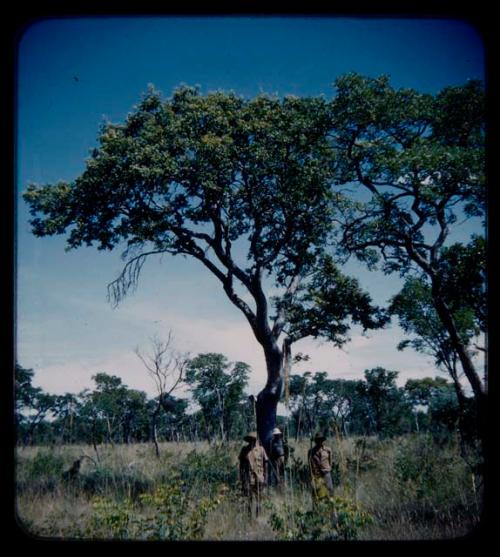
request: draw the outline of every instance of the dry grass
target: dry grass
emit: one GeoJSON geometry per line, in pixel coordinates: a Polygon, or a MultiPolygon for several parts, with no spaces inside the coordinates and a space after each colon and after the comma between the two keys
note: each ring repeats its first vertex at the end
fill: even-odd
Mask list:
{"type": "MultiPolygon", "coordinates": [[[[97,495],[114,501],[137,500],[138,493],[149,492],[171,481],[173,470],[188,476],[195,509],[201,499],[214,497],[215,484],[226,486],[230,496],[223,498],[208,514],[202,538],[210,540],[272,540],[277,538],[270,524],[271,512],[282,512],[286,505],[304,509],[311,508],[310,488],[300,481],[300,462],[306,463],[309,441],[291,442],[296,466],[292,471],[292,482],[282,494],[272,490],[265,496],[261,514],[258,519],[248,519],[244,500],[240,497],[236,480],[237,456],[242,443],[231,443],[225,450],[231,457],[217,468],[216,464],[204,467],[205,459],[198,456],[205,454],[207,461],[215,454],[207,443],[164,443],[160,445],[161,457],[156,459],[152,445],[142,444],[98,447],[100,466],[88,459],[82,461],[81,475],[85,482],[77,485],[69,485],[60,480],[60,470],[68,468],[75,459],[84,454],[97,460],[93,448],[86,446],[34,447],[17,449],[17,470],[18,485],[17,512],[19,520],[30,533],[51,538],[94,537],[89,526],[95,514],[94,502],[97,495]]],[[[423,444],[416,445],[415,458],[428,459],[430,470],[442,477],[446,477],[449,484],[443,493],[418,484],[419,478],[401,483],[401,454],[412,457],[413,441],[402,439],[383,442],[351,438],[330,441],[338,468],[336,494],[355,500],[372,516],[373,521],[359,532],[360,539],[383,540],[404,540],[453,538],[467,534],[479,518],[471,479],[454,446],[417,455],[423,444]],[[452,474],[445,475],[438,466],[451,465],[452,474]]]]}

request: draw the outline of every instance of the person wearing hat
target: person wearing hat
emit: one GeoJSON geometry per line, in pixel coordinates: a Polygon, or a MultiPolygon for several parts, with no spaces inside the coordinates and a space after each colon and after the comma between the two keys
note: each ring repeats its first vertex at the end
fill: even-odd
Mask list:
{"type": "Polygon", "coordinates": [[[256,516],[259,515],[261,495],[264,488],[267,482],[267,471],[268,457],[263,447],[257,443],[257,436],[256,432],[250,432],[243,438],[248,444],[242,448],[239,457],[239,471],[243,494],[248,497],[248,510],[249,516],[252,516],[253,499],[256,503],[256,516]]]}
{"type": "Polygon", "coordinates": [[[275,428],[272,432],[272,436],[270,448],[270,456],[271,472],[272,484],[282,487],[285,479],[286,449],[283,440],[283,434],[279,428],[275,428]]]}
{"type": "Polygon", "coordinates": [[[325,446],[326,437],[320,433],[316,433],[313,439],[316,444],[308,452],[308,460],[312,478],[313,498],[316,500],[324,497],[333,495],[333,484],[331,475],[332,465],[332,451],[329,447],[325,446]]]}

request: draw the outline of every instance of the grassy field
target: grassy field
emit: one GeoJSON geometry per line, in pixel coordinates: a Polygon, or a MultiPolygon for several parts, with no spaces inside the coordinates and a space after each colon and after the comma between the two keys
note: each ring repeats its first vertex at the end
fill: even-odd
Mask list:
{"type": "Polygon", "coordinates": [[[166,443],[161,445],[161,459],[156,458],[151,444],[99,446],[99,461],[93,448],[86,446],[32,447],[16,449],[16,510],[19,523],[32,535],[50,538],[172,540],[270,540],[337,539],[386,540],[449,539],[467,535],[481,519],[481,481],[473,476],[460,455],[456,442],[438,446],[429,436],[419,435],[381,441],[373,438],[353,438],[328,441],[334,452],[336,465],[332,475],[336,485],[334,497],[313,511],[306,461],[309,442],[291,443],[293,451],[289,465],[287,487],[280,493],[273,489],[264,495],[262,512],[258,518],[249,519],[238,485],[237,456],[242,443],[232,443],[224,447],[211,447],[206,443],[166,443]],[[89,457],[83,459],[80,472],[74,480],[63,479],[62,474],[83,453],[89,457]],[[333,509],[337,517],[336,523],[331,521],[333,509]]]}

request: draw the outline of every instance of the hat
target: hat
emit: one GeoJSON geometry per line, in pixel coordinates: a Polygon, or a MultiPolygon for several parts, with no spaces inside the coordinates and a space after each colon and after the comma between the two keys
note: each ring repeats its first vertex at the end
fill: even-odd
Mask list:
{"type": "Polygon", "coordinates": [[[317,433],[316,433],[313,439],[315,441],[322,441],[326,440],[326,436],[319,432],[317,433]]]}
{"type": "Polygon", "coordinates": [[[246,441],[257,440],[257,433],[255,432],[249,432],[251,433],[247,433],[247,434],[243,439],[246,441]]]}
{"type": "Polygon", "coordinates": [[[282,433],[280,429],[278,428],[274,428],[272,432],[272,435],[282,435],[282,433]]]}

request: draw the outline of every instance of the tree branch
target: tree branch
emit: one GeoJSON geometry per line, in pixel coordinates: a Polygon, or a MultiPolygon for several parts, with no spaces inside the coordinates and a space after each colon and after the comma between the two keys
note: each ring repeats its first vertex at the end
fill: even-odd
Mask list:
{"type": "Polygon", "coordinates": [[[112,303],[112,306],[115,307],[121,302],[130,289],[134,290],[136,289],[141,271],[147,257],[152,255],[165,253],[166,250],[156,250],[148,252],[142,253],[127,262],[119,276],[113,281],[107,285],[107,296],[108,302],[112,303]]]}
{"type": "MultiPolygon", "coordinates": [[[[275,338],[278,338],[282,331],[286,323],[286,310],[283,304],[278,309],[278,314],[274,322],[272,329],[272,333],[275,338]]],[[[297,290],[303,277],[299,274],[296,274],[292,279],[286,291],[283,296],[283,300],[287,301],[291,299],[297,290]]]]}

